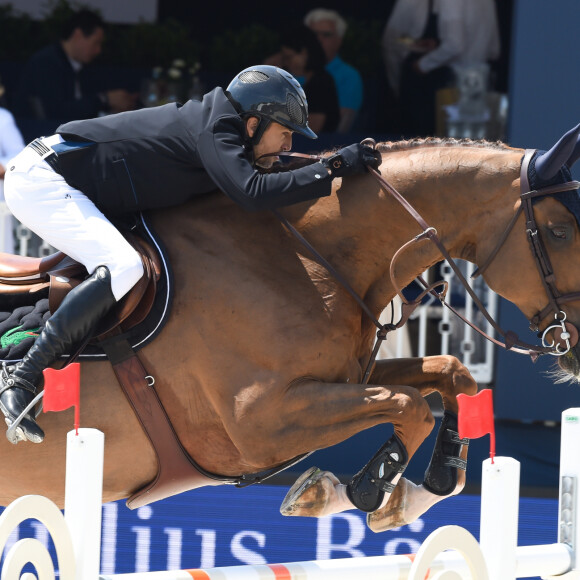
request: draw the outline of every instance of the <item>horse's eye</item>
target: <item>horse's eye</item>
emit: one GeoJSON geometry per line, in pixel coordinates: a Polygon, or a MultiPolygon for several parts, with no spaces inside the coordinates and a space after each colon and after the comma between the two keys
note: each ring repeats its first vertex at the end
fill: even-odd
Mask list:
{"type": "Polygon", "coordinates": [[[568,237],[568,228],[564,227],[554,227],[550,229],[551,234],[555,239],[560,240],[566,240],[568,237]]]}

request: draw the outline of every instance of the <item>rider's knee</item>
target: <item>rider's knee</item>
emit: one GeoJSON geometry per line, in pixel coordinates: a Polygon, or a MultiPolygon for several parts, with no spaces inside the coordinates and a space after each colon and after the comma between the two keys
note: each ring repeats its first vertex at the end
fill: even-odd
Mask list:
{"type": "Polygon", "coordinates": [[[144,274],[144,270],[141,258],[137,252],[128,252],[114,264],[109,267],[111,274],[111,279],[112,291],[117,301],[121,299],[141,278],[144,274]]]}

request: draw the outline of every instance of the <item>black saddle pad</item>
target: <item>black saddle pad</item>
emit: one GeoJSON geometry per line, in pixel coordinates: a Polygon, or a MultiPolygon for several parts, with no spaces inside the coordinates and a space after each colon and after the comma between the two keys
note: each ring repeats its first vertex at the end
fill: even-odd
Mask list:
{"type": "MultiPolygon", "coordinates": [[[[48,300],[48,289],[33,294],[0,295],[0,361],[11,363],[19,361],[28,351],[44,327],[50,316],[48,300]]],[[[116,224],[122,232],[125,228],[142,238],[158,250],[161,260],[161,273],[153,306],[145,320],[128,331],[123,335],[136,352],[151,342],[160,332],[168,318],[173,296],[173,278],[165,248],[153,230],[147,218],[142,212],[127,221],[116,224]]],[[[90,342],[76,360],[83,361],[107,360],[107,356],[98,343],[90,342]]]]}

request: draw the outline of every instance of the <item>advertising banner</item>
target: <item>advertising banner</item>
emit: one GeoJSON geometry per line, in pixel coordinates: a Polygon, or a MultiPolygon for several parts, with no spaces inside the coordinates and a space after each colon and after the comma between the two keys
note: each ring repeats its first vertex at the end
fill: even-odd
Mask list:
{"type": "MultiPolygon", "coordinates": [[[[175,569],[220,567],[227,566],[415,553],[428,535],[441,526],[453,524],[464,527],[479,540],[480,498],[474,495],[460,495],[440,502],[414,523],[397,529],[376,534],[366,527],[365,514],[355,510],[320,519],[285,517],[279,514],[279,507],[288,489],[281,486],[261,485],[238,490],[229,486],[199,489],[131,511],[121,501],[103,505],[101,574],[115,574],[175,569]]],[[[557,499],[524,498],[520,498],[519,533],[518,545],[533,545],[557,542],[557,499]]],[[[22,537],[34,537],[52,549],[47,532],[39,522],[30,520],[23,523],[10,537],[7,548],[22,537]]]]}

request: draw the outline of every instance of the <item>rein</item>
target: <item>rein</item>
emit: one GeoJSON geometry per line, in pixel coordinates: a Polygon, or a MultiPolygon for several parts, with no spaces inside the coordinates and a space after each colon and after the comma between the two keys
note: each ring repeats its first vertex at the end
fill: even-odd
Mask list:
{"type": "MultiPolygon", "coordinates": [[[[359,305],[366,315],[378,329],[377,338],[364,373],[362,384],[367,384],[381,344],[386,338],[388,333],[404,325],[427,293],[431,294],[465,323],[489,341],[507,350],[531,356],[534,363],[541,354],[560,356],[567,353],[578,340],[578,332],[575,327],[566,321],[566,314],[560,309],[560,305],[580,298],[580,291],[563,295],[555,287],[555,277],[547,254],[538,232],[531,199],[579,188],[580,182],[574,181],[530,191],[527,169],[535,150],[526,150],[520,175],[521,201],[520,207],[508,225],[494,250],[479,269],[470,277],[476,278],[490,265],[509,236],[523,210],[526,220],[526,231],[532,252],[548,297],[549,304],[529,321],[531,330],[538,330],[538,324],[551,310],[555,312],[556,324],[548,327],[542,334],[542,346],[531,345],[521,340],[513,330],[504,331],[491,316],[441,241],[435,228],[429,225],[407,200],[373,168],[368,167],[383,189],[397,201],[413,218],[423,231],[406,243],[395,253],[390,265],[390,278],[397,294],[402,299],[401,318],[397,323],[381,324],[363,300],[339,272],[304,238],[292,224],[276,210],[272,211],[284,226],[345,289],[359,305]],[[484,317],[505,342],[494,338],[465,317],[446,301],[447,283],[440,281],[430,285],[419,275],[416,280],[425,288],[413,302],[406,299],[396,282],[394,265],[399,256],[411,245],[426,239],[430,240],[437,248],[484,317]],[[549,345],[545,345],[545,337],[551,329],[560,335],[549,345]],[[561,349],[561,342],[565,342],[565,349],[561,349]],[[440,292],[435,289],[440,286],[444,286],[440,292]]],[[[290,152],[280,152],[268,155],[299,157],[320,161],[323,156],[290,152]]],[[[374,141],[367,139],[361,143],[374,146],[374,141]]]]}

